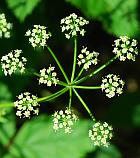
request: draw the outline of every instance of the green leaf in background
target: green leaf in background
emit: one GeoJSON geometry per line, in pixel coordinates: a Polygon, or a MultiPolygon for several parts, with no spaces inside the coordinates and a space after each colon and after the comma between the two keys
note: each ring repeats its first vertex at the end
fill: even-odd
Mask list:
{"type": "Polygon", "coordinates": [[[95,158],[122,158],[122,156],[120,152],[114,145],[110,145],[108,148],[104,147],[102,147],[98,150],[96,155],[95,158]]]}
{"type": "Polygon", "coordinates": [[[9,90],[8,88],[4,83],[0,82],[0,102],[5,102],[6,100],[6,102],[11,100],[12,96],[12,95],[9,90]]]}
{"type": "MultiPolygon", "coordinates": [[[[0,105],[3,104],[6,102],[10,102],[12,97],[12,95],[7,86],[8,85],[3,84],[5,83],[0,82],[0,105]]],[[[5,108],[4,106],[2,107],[0,106],[0,123],[4,123],[8,120],[5,118],[6,114],[10,112],[11,108],[5,108]]]]}
{"type": "Polygon", "coordinates": [[[8,6],[13,12],[18,19],[22,22],[23,22],[28,15],[32,13],[33,9],[37,6],[40,1],[41,0],[6,0],[8,6]]]}
{"type": "Polygon", "coordinates": [[[98,20],[102,22],[104,27],[108,32],[113,34],[117,36],[123,35],[127,35],[131,37],[137,36],[138,38],[139,32],[139,24],[137,14],[138,14],[137,11],[138,0],[114,0],[113,2],[109,0],[85,0],[87,1],[79,0],[65,0],[75,6],[79,9],[89,18],[94,20],[98,20]]]}
{"type": "Polygon", "coordinates": [[[10,145],[12,142],[14,136],[16,132],[15,118],[13,117],[12,113],[8,113],[8,116],[5,122],[3,123],[0,122],[0,158],[2,158],[4,154],[7,154],[8,149],[10,145]]]}
{"type": "MultiPolygon", "coordinates": [[[[8,145],[10,140],[13,136],[15,132],[15,122],[13,121],[14,119],[10,113],[11,112],[11,108],[6,108],[2,107],[4,108],[0,108],[0,144],[4,145],[4,146],[8,145]]],[[[10,102],[12,97],[12,95],[8,88],[4,83],[0,82],[0,104],[4,104],[6,102],[10,102]]],[[[1,149],[2,150],[0,147],[0,158],[1,156],[1,151],[2,153],[1,149]]]]}
{"type": "Polygon", "coordinates": [[[66,0],[66,2],[70,2],[71,4],[75,6],[83,12],[87,17],[95,19],[95,18],[99,18],[102,14],[104,14],[108,11],[107,4],[105,0],[101,0],[103,1],[99,0],[98,1],[96,0],[85,0],[87,1],[79,0],[66,0]]]}
{"type": "MultiPolygon", "coordinates": [[[[102,19],[105,27],[106,28],[108,32],[112,33],[118,36],[121,35],[127,35],[131,37],[138,36],[139,34],[139,24],[137,14],[137,6],[138,1],[136,0],[115,0],[117,2],[116,6],[113,6],[111,11],[109,12],[109,16],[110,20],[108,21],[104,19],[102,19]]],[[[107,0],[109,5],[112,6],[110,5],[115,3],[114,2],[113,0],[113,3],[109,3],[111,1],[107,0]]]]}
{"type": "Polygon", "coordinates": [[[5,146],[9,144],[11,140],[11,139],[14,135],[16,130],[15,123],[15,121],[13,117],[11,116],[13,115],[10,115],[8,120],[4,123],[0,123],[0,144],[3,144],[5,146]]]}
{"type": "Polygon", "coordinates": [[[51,158],[80,158],[85,156],[87,152],[92,152],[90,151],[96,150],[95,149],[90,141],[88,137],[88,130],[91,122],[89,121],[83,121],[85,120],[78,121],[75,126],[72,134],[66,134],[62,131],[54,132],[53,128],[52,118],[51,118],[44,116],[40,116],[37,118],[35,118],[25,123],[19,131],[14,140],[14,142],[11,146],[9,153],[3,158],[10,158],[14,157],[19,158],[42,158],[46,157],[51,158]]]}
{"type": "Polygon", "coordinates": [[[138,104],[134,107],[134,108],[132,112],[132,119],[133,123],[136,127],[140,127],[140,103],[138,104]]]}

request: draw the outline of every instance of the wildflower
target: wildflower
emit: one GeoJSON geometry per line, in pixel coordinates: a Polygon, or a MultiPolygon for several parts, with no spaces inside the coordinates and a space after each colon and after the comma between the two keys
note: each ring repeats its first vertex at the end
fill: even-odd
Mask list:
{"type": "Polygon", "coordinates": [[[78,17],[74,12],[72,15],[71,13],[68,17],[61,19],[61,24],[60,22],[61,26],[62,32],[65,32],[65,36],[68,40],[69,39],[72,37],[77,36],[78,31],[80,35],[84,36],[85,32],[85,31],[82,27],[90,22],[88,22],[88,21],[81,17],[78,17]]]}
{"type": "Polygon", "coordinates": [[[40,106],[37,101],[38,98],[34,95],[32,95],[28,92],[23,92],[25,93],[21,93],[17,98],[19,99],[15,102],[14,101],[14,105],[17,109],[16,115],[20,117],[20,118],[23,117],[21,116],[26,117],[30,118],[30,115],[33,114],[34,114],[38,115],[39,111],[38,106],[40,106]]]}
{"type": "Polygon", "coordinates": [[[109,142],[108,141],[112,138],[113,134],[112,136],[112,130],[113,130],[112,126],[109,126],[108,123],[104,122],[105,123],[96,122],[93,126],[92,130],[89,130],[89,137],[93,142],[95,146],[103,146],[107,147],[109,146],[109,142]]]}
{"type": "Polygon", "coordinates": [[[73,113],[72,112],[71,110],[67,108],[65,111],[59,110],[61,111],[56,111],[53,116],[54,117],[53,121],[54,125],[53,124],[53,128],[56,132],[59,128],[60,129],[64,128],[66,134],[67,133],[71,133],[72,129],[71,130],[71,126],[73,126],[74,122],[78,120],[77,116],[73,113]]]}
{"type": "Polygon", "coordinates": [[[79,66],[83,64],[84,69],[86,70],[90,67],[89,66],[93,64],[96,65],[98,60],[97,59],[97,58],[99,54],[100,53],[94,52],[96,51],[91,52],[87,51],[87,47],[84,48],[84,46],[82,50],[81,49],[81,54],[78,55],[78,64],[79,66]]]}
{"type": "Polygon", "coordinates": [[[104,92],[105,92],[107,97],[110,98],[115,96],[116,93],[119,97],[120,93],[121,95],[123,91],[124,82],[125,81],[121,80],[119,76],[112,74],[107,75],[106,77],[102,79],[102,82],[101,87],[104,92]]]}
{"type": "Polygon", "coordinates": [[[115,43],[114,46],[115,46],[113,50],[114,53],[117,54],[120,61],[125,61],[126,59],[135,61],[135,58],[137,54],[138,56],[137,41],[134,39],[131,40],[129,37],[125,36],[119,36],[121,37],[113,42],[115,43]]]}
{"type": "Polygon", "coordinates": [[[5,17],[5,14],[3,13],[1,14],[0,15],[0,38],[4,37],[5,38],[10,38],[11,34],[10,35],[10,31],[12,28],[12,24],[11,23],[7,23],[7,21],[5,17]]]}
{"type": "Polygon", "coordinates": [[[47,69],[43,68],[45,69],[40,70],[40,73],[39,84],[43,84],[41,83],[46,84],[48,85],[46,86],[51,86],[53,83],[56,87],[56,83],[57,84],[59,80],[56,78],[57,74],[58,73],[54,72],[54,68],[56,67],[52,67],[50,64],[50,67],[47,69]]]}
{"type": "Polygon", "coordinates": [[[21,72],[19,73],[23,73],[25,70],[25,66],[27,61],[25,57],[21,57],[22,50],[17,50],[19,49],[15,50],[14,50],[7,54],[8,55],[2,56],[1,60],[2,70],[4,73],[6,77],[9,73],[10,76],[13,72],[14,74],[17,69],[21,72]]]}
{"type": "Polygon", "coordinates": [[[34,28],[32,30],[28,30],[25,35],[26,36],[30,37],[29,38],[29,43],[34,47],[44,47],[46,44],[47,38],[48,40],[51,36],[51,33],[46,31],[46,27],[45,26],[35,25],[34,24],[34,28]]]}

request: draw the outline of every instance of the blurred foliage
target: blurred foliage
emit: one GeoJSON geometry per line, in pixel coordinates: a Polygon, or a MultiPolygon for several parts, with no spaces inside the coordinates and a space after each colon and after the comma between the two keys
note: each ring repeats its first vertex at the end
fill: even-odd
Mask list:
{"type": "Polygon", "coordinates": [[[108,32],[113,34],[117,36],[123,35],[127,35],[130,37],[138,36],[139,34],[139,29],[138,14],[137,10],[138,0],[114,0],[113,2],[109,0],[85,0],[87,1],[79,0],[66,0],[66,2],[70,2],[70,3],[78,8],[90,19],[97,20],[101,21],[104,27],[108,32]]]}
{"type": "Polygon", "coordinates": [[[0,82],[0,102],[3,102],[10,101],[12,97],[12,95],[7,86],[8,85],[3,84],[5,83],[0,82]]]}
{"type": "MultiPolygon", "coordinates": [[[[8,152],[9,150],[9,154],[5,154],[7,155],[2,158],[13,158],[17,157],[21,158],[44,158],[44,155],[47,155],[47,157],[54,158],[79,158],[83,157],[86,153],[95,150],[91,143],[87,133],[91,122],[90,121],[82,120],[78,121],[73,130],[72,134],[68,135],[61,131],[55,133],[52,127],[53,127],[52,118],[44,116],[40,116],[38,117],[26,122],[21,128],[18,133],[16,133],[12,142],[9,147],[8,152]]],[[[0,129],[1,132],[0,135],[3,145],[6,141],[7,140],[3,138],[4,132],[7,136],[7,138],[12,136],[10,135],[14,134],[15,127],[9,126],[11,130],[10,132],[7,123],[7,127],[6,124],[0,129]]]]}
{"type": "Polygon", "coordinates": [[[37,6],[40,1],[41,0],[6,0],[8,6],[13,12],[18,19],[22,22],[23,22],[28,15],[32,13],[33,9],[37,6]]]}
{"type": "MultiPolygon", "coordinates": [[[[87,1],[79,0],[65,0],[65,1],[70,3],[82,11],[89,19],[101,21],[104,27],[108,32],[113,34],[117,36],[123,35],[127,35],[131,37],[137,36],[138,38],[139,34],[139,28],[138,15],[137,8],[138,4],[138,0],[114,0],[113,3],[109,0],[98,0],[100,1],[94,0],[85,0],[87,1]]],[[[8,6],[12,11],[17,18],[22,22],[23,22],[28,15],[31,14],[34,9],[38,4],[41,0],[24,0],[20,1],[10,0],[6,0],[8,6]]]]}
{"type": "MultiPolygon", "coordinates": [[[[4,103],[5,102],[10,102],[12,97],[12,95],[7,86],[8,85],[3,84],[5,83],[0,82],[0,104],[4,103]]],[[[7,116],[5,115],[11,111],[11,109],[9,108],[2,107],[1,109],[0,107],[0,123],[3,123],[1,122],[5,123],[7,120],[5,116],[7,116]]]]}
{"type": "Polygon", "coordinates": [[[120,152],[117,148],[118,147],[113,146],[115,145],[110,145],[108,148],[102,147],[97,151],[95,158],[122,158],[122,154],[120,152]]]}
{"type": "Polygon", "coordinates": [[[137,127],[140,127],[140,103],[138,103],[138,104],[134,106],[132,113],[132,120],[133,124],[137,127]]]}
{"type": "MultiPolygon", "coordinates": [[[[9,144],[7,143],[10,143],[11,139],[14,135],[16,130],[15,120],[13,116],[11,115],[10,114],[6,122],[4,123],[0,123],[0,142],[3,146],[7,147],[5,146],[9,144]]],[[[1,148],[0,151],[2,150],[1,148]]]]}
{"type": "Polygon", "coordinates": [[[38,117],[35,117],[31,120],[28,121],[24,123],[20,129],[16,130],[15,120],[13,117],[9,117],[9,121],[3,124],[0,124],[0,144],[4,145],[0,148],[0,157],[3,158],[44,158],[44,155],[47,155],[47,157],[56,158],[78,158],[85,157],[86,154],[91,152],[95,152],[96,150],[95,158],[122,158],[120,153],[117,148],[113,145],[112,145],[107,148],[102,147],[97,150],[92,144],[92,143],[88,137],[88,129],[89,129],[91,125],[91,121],[85,120],[79,120],[74,126],[73,131],[70,135],[65,134],[63,130],[61,130],[55,133],[53,129],[52,117],[45,116],[43,115],[38,117]]]}

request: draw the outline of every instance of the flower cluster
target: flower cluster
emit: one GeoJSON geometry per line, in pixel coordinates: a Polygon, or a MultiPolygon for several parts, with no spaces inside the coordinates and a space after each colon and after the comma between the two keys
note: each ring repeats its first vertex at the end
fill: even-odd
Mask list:
{"type": "Polygon", "coordinates": [[[50,64],[50,67],[47,69],[43,68],[45,69],[40,70],[40,73],[39,84],[47,84],[47,86],[51,86],[53,83],[56,87],[56,84],[60,81],[56,78],[57,74],[58,73],[54,72],[54,68],[56,67],[52,67],[50,64]]]}
{"type": "Polygon", "coordinates": [[[48,40],[51,36],[51,33],[50,32],[46,32],[46,27],[45,26],[35,25],[34,24],[34,28],[32,30],[28,30],[25,35],[26,36],[30,37],[29,38],[29,44],[30,42],[33,47],[38,47],[36,46],[40,47],[44,47],[46,44],[47,38],[48,40]]]}
{"type": "Polygon", "coordinates": [[[21,57],[22,50],[17,50],[19,49],[15,50],[14,50],[7,54],[8,55],[2,56],[1,60],[2,70],[4,73],[6,77],[8,73],[10,76],[13,72],[14,74],[17,69],[22,73],[25,71],[25,66],[27,61],[25,57],[21,57]]]}
{"type": "Polygon", "coordinates": [[[100,53],[94,52],[96,51],[90,52],[88,51],[86,46],[85,48],[83,47],[82,51],[81,49],[81,54],[78,55],[78,64],[79,66],[83,64],[84,69],[87,70],[89,67],[90,66],[93,64],[96,65],[98,60],[97,59],[97,58],[99,54],[100,53]]]}
{"type": "Polygon", "coordinates": [[[7,23],[7,21],[5,17],[5,14],[3,13],[1,14],[0,15],[0,38],[4,37],[5,38],[10,38],[10,31],[12,28],[12,24],[11,23],[7,23]]]}
{"type": "Polygon", "coordinates": [[[74,122],[78,120],[77,116],[73,113],[72,112],[71,110],[67,109],[64,111],[62,111],[62,110],[58,112],[58,111],[54,113],[53,117],[54,117],[53,121],[54,123],[53,128],[56,132],[59,128],[60,129],[64,128],[66,134],[67,133],[71,133],[72,130],[71,127],[74,123],[74,122]]]}
{"type": "Polygon", "coordinates": [[[39,105],[37,101],[38,98],[34,95],[32,95],[28,92],[25,92],[23,93],[18,96],[18,99],[15,103],[14,101],[14,105],[17,109],[16,115],[20,117],[21,118],[22,116],[28,118],[26,117],[30,118],[31,113],[34,114],[38,115],[39,111],[38,107],[39,105]]]}
{"type": "Polygon", "coordinates": [[[129,37],[125,36],[119,36],[121,37],[113,42],[115,43],[114,46],[115,46],[113,50],[114,53],[118,55],[120,61],[125,61],[127,59],[135,61],[135,56],[138,55],[137,43],[138,42],[134,39],[131,40],[129,37]]]}
{"type": "Polygon", "coordinates": [[[103,77],[101,87],[103,91],[105,91],[107,97],[110,98],[115,96],[115,94],[119,95],[122,94],[123,90],[124,82],[125,81],[121,80],[119,76],[112,74],[107,75],[104,79],[103,77]]]}
{"type": "Polygon", "coordinates": [[[61,24],[62,32],[65,32],[65,36],[68,40],[69,39],[72,37],[77,36],[77,34],[79,31],[80,35],[84,36],[85,32],[85,31],[82,27],[87,24],[90,23],[83,18],[84,17],[78,17],[74,12],[72,15],[71,13],[68,17],[61,19],[61,23],[59,24],[61,24]]]}
{"type": "Polygon", "coordinates": [[[104,122],[105,123],[96,122],[93,126],[92,130],[89,130],[89,136],[92,141],[93,141],[95,146],[103,146],[108,147],[109,143],[108,141],[112,138],[113,134],[112,133],[113,129],[112,126],[109,126],[108,123],[104,122]]]}

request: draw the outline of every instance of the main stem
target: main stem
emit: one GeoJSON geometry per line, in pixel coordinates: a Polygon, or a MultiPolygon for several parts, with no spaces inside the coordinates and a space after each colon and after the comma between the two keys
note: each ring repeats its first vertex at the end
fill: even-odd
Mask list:
{"type": "Polygon", "coordinates": [[[75,89],[73,87],[73,90],[75,94],[79,100],[85,108],[94,122],[96,121],[90,110],[84,101],[75,89]]]}
{"type": "Polygon", "coordinates": [[[111,59],[103,65],[88,75],[82,78],[77,81],[75,81],[75,84],[78,84],[88,79],[89,78],[90,78],[99,72],[113,62],[118,56],[117,55],[111,59]]]}
{"type": "Polygon", "coordinates": [[[76,65],[77,51],[77,39],[78,38],[74,37],[74,51],[73,64],[72,72],[71,79],[71,84],[73,82],[75,73],[76,65]]]}
{"type": "Polygon", "coordinates": [[[46,46],[48,50],[56,62],[64,77],[67,83],[69,83],[69,80],[64,70],[59,61],[49,46],[48,45],[46,46]]]}

